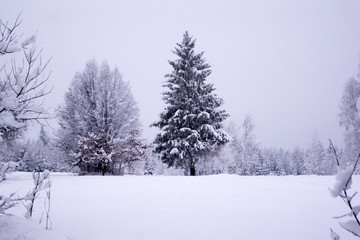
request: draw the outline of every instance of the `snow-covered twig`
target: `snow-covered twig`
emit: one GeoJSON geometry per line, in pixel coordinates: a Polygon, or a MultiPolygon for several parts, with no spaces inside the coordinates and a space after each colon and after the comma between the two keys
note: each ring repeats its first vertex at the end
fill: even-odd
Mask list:
{"type": "Polygon", "coordinates": [[[17,199],[15,199],[13,198],[15,194],[16,193],[12,193],[13,194],[9,194],[11,195],[7,197],[0,195],[0,214],[8,214],[5,211],[13,207],[18,203],[17,199]]]}
{"type": "MultiPolygon", "coordinates": [[[[351,187],[352,177],[360,160],[360,153],[358,156],[354,165],[346,168],[341,168],[339,162],[338,156],[335,148],[331,140],[329,139],[331,145],[334,153],[336,157],[338,167],[336,179],[333,189],[329,189],[333,197],[341,197],[347,205],[351,211],[347,214],[334,218],[339,218],[349,216],[353,216],[353,219],[346,222],[340,222],[340,226],[349,232],[358,237],[360,237],[360,222],[357,216],[360,210],[360,206],[353,206],[352,201],[357,192],[351,195],[349,195],[348,191],[351,187]]],[[[340,239],[338,238],[333,238],[333,232],[331,229],[331,235],[333,239],[340,239]]]]}
{"type": "MultiPolygon", "coordinates": [[[[6,214],[6,210],[7,210],[13,207],[18,204],[19,199],[15,199],[14,197],[15,193],[13,193],[8,196],[6,196],[0,195],[0,214],[6,214]]],[[[16,168],[17,164],[11,161],[10,162],[2,163],[2,166],[0,162],[0,182],[2,182],[6,180],[6,174],[8,174],[12,172],[16,168]]]]}
{"type": "Polygon", "coordinates": [[[52,225],[52,222],[50,218],[50,210],[51,204],[50,206],[51,200],[51,184],[46,190],[46,197],[44,201],[45,206],[46,218],[46,229],[51,229],[52,225]]]}
{"type": "Polygon", "coordinates": [[[33,213],[33,209],[35,200],[38,196],[38,194],[41,190],[49,188],[51,185],[50,181],[49,181],[49,172],[48,170],[44,170],[42,173],[38,172],[33,172],[32,176],[34,181],[34,189],[27,194],[24,200],[30,201],[29,202],[29,204],[25,206],[27,210],[26,214],[25,215],[26,218],[30,218],[31,217],[33,213]],[[45,182],[45,180],[48,180],[48,181],[45,182]]]}
{"type": "Polygon", "coordinates": [[[42,50],[38,51],[35,45],[36,36],[32,35],[23,41],[21,39],[22,35],[16,33],[21,22],[20,17],[20,13],[12,27],[0,20],[0,55],[7,55],[12,56],[10,64],[1,66],[0,69],[0,122],[6,130],[7,127],[18,129],[26,126],[25,122],[32,121],[38,121],[42,119],[49,119],[50,117],[42,103],[38,101],[51,92],[51,90],[46,90],[46,83],[49,81],[50,73],[44,73],[51,59],[44,62],[41,58],[42,50]],[[22,64],[18,65],[15,57],[18,53],[23,55],[23,59],[22,64]]]}
{"type": "Polygon", "coordinates": [[[334,231],[330,228],[331,232],[331,238],[334,240],[340,240],[340,236],[334,231]]]}
{"type": "Polygon", "coordinates": [[[15,169],[17,165],[15,162],[10,161],[10,162],[3,163],[0,167],[0,182],[4,181],[5,179],[6,181],[6,174],[11,173],[14,169],[15,171],[15,169]]]}
{"type": "Polygon", "coordinates": [[[22,21],[20,19],[21,13],[20,13],[12,26],[8,26],[10,25],[6,22],[5,24],[4,22],[0,20],[0,55],[3,55],[15,52],[20,50],[19,44],[18,41],[20,37],[17,35],[15,30],[18,28],[22,21]]]}

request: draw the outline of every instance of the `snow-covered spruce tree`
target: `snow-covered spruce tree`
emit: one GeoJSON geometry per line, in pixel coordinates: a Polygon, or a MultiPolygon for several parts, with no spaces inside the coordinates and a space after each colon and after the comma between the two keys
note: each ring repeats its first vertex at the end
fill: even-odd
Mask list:
{"type": "Polygon", "coordinates": [[[259,144],[255,137],[254,130],[255,126],[250,116],[246,116],[244,120],[242,127],[242,132],[240,144],[240,155],[238,159],[237,166],[237,170],[238,174],[245,175],[253,175],[255,172],[255,168],[258,164],[259,158],[259,144]]]}
{"type": "Polygon", "coordinates": [[[65,96],[65,103],[59,112],[59,118],[60,130],[58,134],[60,147],[68,153],[68,159],[71,163],[75,163],[85,172],[99,172],[122,173],[121,166],[126,162],[141,159],[143,154],[143,146],[140,140],[140,125],[138,119],[139,115],[137,105],[127,83],[123,81],[121,76],[117,69],[111,70],[107,62],[104,62],[100,67],[94,59],[87,63],[84,71],[76,74],[68,91],[65,96]]]}
{"type": "Polygon", "coordinates": [[[160,113],[160,120],[152,125],[159,128],[161,132],[156,137],[155,142],[155,152],[159,153],[162,161],[168,164],[169,167],[173,166],[184,169],[184,173],[188,175],[196,175],[196,171],[195,167],[198,160],[201,155],[214,151],[219,146],[229,141],[229,137],[225,132],[221,130],[223,121],[228,115],[225,111],[218,108],[223,104],[223,100],[214,93],[215,89],[212,84],[206,83],[207,77],[211,74],[210,65],[206,63],[202,53],[196,54],[194,50],[195,44],[195,40],[190,36],[188,32],[184,33],[182,42],[177,44],[177,46],[173,52],[179,58],[174,61],[168,61],[173,69],[171,73],[166,75],[167,80],[163,87],[169,88],[163,95],[163,99],[167,105],[164,112],[160,113]]]}

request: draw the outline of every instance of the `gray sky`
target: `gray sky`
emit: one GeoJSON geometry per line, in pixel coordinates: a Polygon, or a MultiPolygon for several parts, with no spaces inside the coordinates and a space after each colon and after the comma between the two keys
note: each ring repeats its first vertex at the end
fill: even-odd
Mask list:
{"type": "Polygon", "coordinates": [[[207,0],[151,1],[142,0],[126,1],[78,1],[2,0],[0,11],[0,19],[13,22],[22,10],[23,23],[20,28],[25,36],[37,33],[37,46],[43,48],[43,57],[53,57],[49,69],[53,72],[48,86],[54,86],[54,90],[48,98],[48,103],[54,106],[63,103],[63,96],[76,72],[83,70],[86,62],[93,57],[100,62],[106,59],[112,67],[117,66],[126,81],[129,81],[140,109],[140,118],[143,124],[144,138],[152,139],[158,130],[147,126],[158,119],[164,105],[161,99],[163,77],[172,70],[167,61],[175,58],[171,52],[186,30],[197,39],[196,51],[205,51],[204,56],[212,67],[213,72],[208,81],[215,85],[217,94],[225,100],[224,108],[229,112],[233,121],[241,124],[246,115],[251,115],[255,124],[255,132],[258,139],[264,146],[291,148],[297,145],[305,147],[315,132],[325,144],[327,138],[332,138],[338,145],[342,144],[342,130],[338,124],[339,105],[345,81],[358,73],[360,46],[360,0],[315,0],[235,1],[227,0],[211,1],[207,0]]]}

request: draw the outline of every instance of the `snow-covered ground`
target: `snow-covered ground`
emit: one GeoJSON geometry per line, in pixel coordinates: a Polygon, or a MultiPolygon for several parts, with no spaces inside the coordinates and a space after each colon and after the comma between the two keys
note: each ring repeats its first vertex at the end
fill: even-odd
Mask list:
{"type": "MultiPolygon", "coordinates": [[[[343,239],[357,239],[341,229],[333,217],[349,212],[341,199],[331,197],[328,188],[333,186],[335,176],[294,176],[278,177],[274,176],[246,177],[231,175],[204,176],[198,177],[152,176],[74,176],[67,174],[52,174],[51,203],[51,215],[53,226],[51,231],[43,230],[44,219],[40,227],[38,222],[44,209],[44,196],[37,199],[33,220],[24,220],[22,216],[26,210],[20,203],[13,211],[14,217],[0,216],[0,239],[28,239],[113,240],[125,239],[174,240],[180,239],[229,240],[235,239],[262,240],[268,239],[277,240],[309,240],[330,239],[330,227],[337,231],[343,239]]],[[[13,173],[8,176],[8,180],[0,184],[0,192],[7,193],[17,191],[18,195],[23,195],[32,188],[31,173],[13,173]]],[[[353,189],[360,190],[360,176],[354,176],[353,189]]],[[[355,202],[360,204],[358,197],[355,202]]]]}

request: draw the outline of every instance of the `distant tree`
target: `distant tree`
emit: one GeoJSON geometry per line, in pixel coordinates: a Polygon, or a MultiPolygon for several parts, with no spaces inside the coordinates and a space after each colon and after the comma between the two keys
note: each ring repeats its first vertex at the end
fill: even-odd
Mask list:
{"type": "Polygon", "coordinates": [[[237,164],[238,168],[238,173],[242,175],[251,175],[255,174],[255,168],[259,169],[261,167],[259,161],[259,154],[260,152],[259,145],[255,137],[254,130],[254,125],[251,117],[247,116],[244,120],[242,126],[242,132],[240,144],[241,145],[237,147],[240,149],[239,156],[237,164]]]}
{"type": "Polygon", "coordinates": [[[152,150],[154,149],[150,147],[145,150],[144,169],[143,168],[144,175],[166,175],[166,170],[169,170],[165,167],[164,169],[164,165],[166,165],[158,158],[158,154],[157,154],[152,150]]]}
{"type": "Polygon", "coordinates": [[[287,175],[291,174],[291,156],[290,152],[281,148],[277,151],[277,166],[278,170],[279,170],[277,174],[280,175],[287,175]]]}
{"type": "Polygon", "coordinates": [[[335,146],[332,146],[332,144],[329,144],[325,151],[325,156],[324,161],[320,164],[321,174],[326,175],[332,175],[336,174],[337,170],[336,160],[335,157],[333,148],[335,148],[337,152],[338,156],[338,157],[341,161],[342,157],[342,150],[335,146]]]}
{"type": "Polygon", "coordinates": [[[18,156],[15,160],[19,162],[18,170],[31,172],[34,171],[38,172],[46,169],[50,171],[64,172],[65,171],[71,171],[71,167],[65,162],[63,153],[60,150],[56,145],[57,144],[48,134],[44,127],[42,126],[39,136],[38,140],[27,141],[27,143],[21,145],[19,144],[18,156]]]}
{"type": "Polygon", "coordinates": [[[196,175],[196,164],[201,156],[215,150],[221,145],[229,141],[227,134],[221,130],[223,122],[228,115],[224,110],[218,108],[223,104],[223,100],[214,93],[214,88],[212,84],[206,83],[207,77],[211,74],[210,65],[206,63],[202,53],[196,54],[194,50],[195,44],[195,40],[190,36],[188,32],[184,32],[182,43],[178,43],[173,53],[178,56],[178,59],[169,62],[173,69],[171,73],[166,76],[167,80],[163,87],[169,88],[164,94],[163,99],[167,105],[164,112],[161,113],[159,122],[152,124],[161,130],[154,141],[155,145],[155,152],[160,154],[160,159],[170,167],[173,166],[184,169],[185,174],[196,175]]]}
{"type": "Polygon", "coordinates": [[[142,159],[144,146],[143,146],[140,139],[140,126],[138,118],[139,116],[137,105],[127,83],[123,81],[121,76],[117,69],[111,70],[107,62],[105,62],[99,67],[96,61],[92,60],[87,63],[84,71],[76,74],[68,91],[65,96],[65,105],[60,109],[59,116],[60,129],[58,133],[60,147],[68,154],[68,158],[70,162],[75,163],[85,172],[100,172],[121,173],[121,167],[126,162],[142,159]]]}
{"type": "Polygon", "coordinates": [[[273,175],[279,175],[280,173],[277,163],[278,150],[271,148],[262,148],[261,151],[262,158],[264,159],[264,169],[268,174],[273,175]]]}
{"type": "Polygon", "coordinates": [[[307,148],[304,162],[306,174],[324,175],[324,173],[321,168],[322,165],[325,160],[325,150],[323,145],[318,138],[318,137],[315,133],[312,138],[310,143],[307,148]]]}
{"type": "Polygon", "coordinates": [[[18,170],[23,171],[29,172],[36,171],[36,172],[43,171],[45,168],[45,162],[46,156],[44,151],[42,151],[42,147],[38,146],[37,145],[38,141],[29,141],[23,146],[24,152],[24,154],[20,160],[18,170]]]}
{"type": "Polygon", "coordinates": [[[292,153],[292,174],[297,175],[301,175],[305,173],[304,158],[304,152],[297,147],[296,147],[292,153]]]}
{"type": "Polygon", "coordinates": [[[261,149],[259,148],[257,152],[258,155],[256,159],[257,159],[255,163],[254,172],[255,175],[265,175],[269,174],[269,169],[267,165],[267,162],[262,153],[261,149]]]}
{"type": "Polygon", "coordinates": [[[342,98],[340,106],[340,125],[345,128],[345,146],[344,153],[345,161],[354,161],[354,160],[360,152],[360,90],[360,73],[356,77],[352,78],[347,81],[344,89],[342,98]]]}
{"type": "Polygon", "coordinates": [[[230,135],[231,139],[229,143],[223,148],[221,154],[220,153],[220,158],[225,158],[226,161],[227,159],[227,173],[231,173],[233,174],[238,173],[238,169],[242,169],[241,162],[241,154],[240,154],[242,150],[241,143],[241,126],[234,122],[229,122],[226,127],[226,132],[230,135]]]}
{"type": "Polygon", "coordinates": [[[145,162],[144,167],[144,174],[147,175],[154,175],[156,171],[156,166],[155,159],[152,155],[151,153],[151,149],[149,148],[146,152],[145,162]]]}

